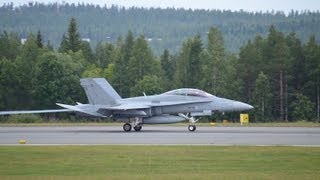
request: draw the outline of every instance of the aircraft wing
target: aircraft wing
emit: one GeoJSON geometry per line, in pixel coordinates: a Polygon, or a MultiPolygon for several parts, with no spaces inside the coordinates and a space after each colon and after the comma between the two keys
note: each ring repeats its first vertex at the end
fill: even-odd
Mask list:
{"type": "Polygon", "coordinates": [[[0,111],[0,115],[7,115],[22,114],[34,114],[49,113],[65,112],[73,112],[73,110],[67,109],[53,109],[49,110],[49,109],[47,110],[27,110],[11,111],[0,111]]]}
{"type": "Polygon", "coordinates": [[[189,101],[169,101],[153,102],[152,101],[151,106],[171,106],[176,105],[187,104],[202,103],[210,102],[213,100],[203,99],[205,100],[189,101]]]}
{"type": "Polygon", "coordinates": [[[180,101],[172,102],[172,101],[167,102],[161,101],[163,102],[152,102],[147,104],[135,103],[124,103],[117,106],[103,107],[100,109],[109,110],[118,110],[122,111],[131,110],[146,109],[157,106],[168,106],[184,104],[200,103],[203,102],[203,103],[213,101],[211,100],[204,100],[202,101],[180,101]]]}
{"type": "Polygon", "coordinates": [[[129,103],[131,104],[122,104],[118,106],[114,106],[102,108],[102,109],[111,110],[123,110],[123,111],[127,110],[142,109],[146,109],[151,107],[147,105],[135,104],[129,103]]]}

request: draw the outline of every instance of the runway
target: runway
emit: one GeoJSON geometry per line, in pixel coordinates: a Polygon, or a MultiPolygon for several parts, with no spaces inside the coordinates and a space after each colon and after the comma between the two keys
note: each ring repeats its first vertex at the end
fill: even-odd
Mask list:
{"type": "Polygon", "coordinates": [[[13,145],[18,144],[19,140],[23,139],[27,140],[27,145],[99,145],[103,144],[116,145],[132,145],[130,144],[143,145],[147,144],[150,145],[256,145],[260,146],[269,145],[309,146],[320,146],[320,128],[278,127],[197,127],[196,132],[188,132],[187,126],[144,126],[141,132],[123,132],[122,126],[100,126],[58,127],[0,127],[0,145],[13,145]]]}

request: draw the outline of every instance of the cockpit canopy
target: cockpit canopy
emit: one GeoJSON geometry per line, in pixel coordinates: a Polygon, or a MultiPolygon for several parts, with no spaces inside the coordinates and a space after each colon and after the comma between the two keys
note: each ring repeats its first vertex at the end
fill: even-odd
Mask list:
{"type": "Polygon", "coordinates": [[[163,93],[163,95],[176,95],[187,96],[204,97],[212,97],[214,96],[210,94],[201,90],[189,88],[181,88],[183,89],[179,89],[173,90],[163,93]]]}

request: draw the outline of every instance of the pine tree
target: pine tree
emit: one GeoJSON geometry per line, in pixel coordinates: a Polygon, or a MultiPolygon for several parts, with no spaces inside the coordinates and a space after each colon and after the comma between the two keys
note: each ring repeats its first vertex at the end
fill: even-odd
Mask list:
{"type": "Polygon", "coordinates": [[[251,101],[255,81],[260,71],[269,71],[263,67],[268,65],[268,61],[265,62],[263,58],[264,56],[264,51],[265,41],[262,37],[258,36],[254,39],[253,43],[252,41],[248,41],[246,45],[240,49],[239,58],[236,69],[238,75],[242,80],[244,84],[243,92],[242,92],[244,101],[249,102],[251,101]]]}
{"type": "Polygon", "coordinates": [[[308,97],[303,95],[303,94],[298,93],[296,94],[295,95],[296,99],[291,105],[293,109],[293,119],[296,120],[312,120],[313,117],[314,103],[312,103],[308,97]]]}
{"type": "Polygon", "coordinates": [[[20,91],[17,95],[23,103],[20,104],[27,107],[19,107],[22,108],[32,108],[34,105],[33,94],[34,86],[33,82],[34,78],[34,74],[36,70],[36,66],[37,60],[41,53],[40,49],[38,48],[37,41],[36,37],[32,34],[30,34],[27,39],[27,40],[23,46],[21,56],[16,57],[17,69],[17,74],[19,78],[19,87],[20,91]]]}
{"type": "Polygon", "coordinates": [[[291,59],[289,70],[289,72],[292,76],[289,83],[294,89],[294,91],[301,91],[304,86],[305,82],[307,82],[307,77],[305,67],[305,57],[303,51],[302,45],[299,39],[297,38],[295,33],[291,33],[286,37],[286,41],[289,48],[291,59]]]}
{"type": "Polygon", "coordinates": [[[133,87],[139,80],[141,80],[144,76],[149,75],[152,73],[152,66],[154,63],[154,58],[151,49],[148,45],[148,44],[143,35],[141,35],[134,43],[132,51],[132,55],[129,61],[128,67],[129,79],[129,87],[133,87]]]}
{"type": "Polygon", "coordinates": [[[129,31],[127,35],[124,43],[122,44],[121,40],[119,39],[118,43],[121,47],[120,48],[120,54],[115,61],[113,72],[112,81],[113,86],[122,97],[128,97],[130,96],[129,75],[128,71],[129,65],[129,59],[131,58],[134,40],[133,36],[131,31],[129,31]]]}
{"type": "Polygon", "coordinates": [[[39,30],[37,34],[37,45],[39,48],[43,48],[42,37],[40,30],[39,30]]]}
{"type": "Polygon", "coordinates": [[[186,87],[188,79],[186,78],[187,76],[188,71],[187,70],[189,54],[190,54],[190,49],[192,41],[193,40],[189,39],[184,42],[183,41],[182,47],[180,50],[177,60],[177,64],[174,79],[176,88],[181,87],[186,87]]]}
{"type": "Polygon", "coordinates": [[[165,78],[169,79],[170,77],[171,64],[170,63],[170,55],[168,50],[166,48],[161,56],[161,66],[164,72],[164,74],[165,78]]]}
{"type": "Polygon", "coordinates": [[[67,37],[66,38],[65,34],[63,34],[59,49],[58,48],[58,52],[63,53],[67,53],[69,48],[68,49],[68,45],[69,47],[67,37]]]}
{"type": "Polygon", "coordinates": [[[271,100],[272,96],[270,86],[269,80],[267,76],[262,72],[260,72],[260,73],[257,79],[256,78],[253,94],[253,99],[252,99],[255,109],[255,119],[259,121],[264,121],[264,122],[270,119],[271,115],[271,100]]]}
{"type": "Polygon", "coordinates": [[[216,95],[223,95],[223,92],[225,88],[225,79],[227,68],[225,51],[224,46],[224,41],[221,33],[218,28],[211,27],[208,34],[207,39],[208,37],[208,42],[205,54],[203,59],[204,63],[203,69],[202,88],[207,91],[216,95]]]}
{"type": "Polygon", "coordinates": [[[50,51],[54,51],[54,48],[50,41],[51,40],[48,40],[46,46],[46,48],[50,51]]]}
{"type": "Polygon", "coordinates": [[[174,77],[175,66],[173,58],[170,55],[169,50],[165,49],[163,53],[160,58],[161,60],[161,65],[163,73],[163,80],[166,87],[165,88],[166,90],[170,90],[168,89],[172,88],[174,82],[172,80],[174,77]]]}
{"type": "Polygon", "coordinates": [[[68,50],[71,50],[73,52],[77,52],[81,47],[81,42],[80,35],[77,29],[77,26],[76,21],[74,17],[72,17],[69,24],[68,31],[68,35],[67,39],[68,45],[68,50]]]}
{"type": "Polygon", "coordinates": [[[19,80],[17,72],[17,68],[15,62],[13,61],[7,60],[6,58],[2,58],[1,60],[0,58],[0,110],[13,110],[19,108],[19,98],[18,93],[19,95],[21,91],[19,88],[19,80]]]}
{"type": "Polygon", "coordinates": [[[21,52],[21,48],[20,37],[15,33],[7,33],[5,30],[0,36],[0,58],[5,58],[9,60],[14,60],[21,52]]]}
{"type": "Polygon", "coordinates": [[[288,68],[290,60],[289,49],[286,43],[285,38],[283,33],[276,30],[274,26],[271,26],[269,30],[269,34],[267,38],[267,48],[266,58],[269,62],[267,63],[269,70],[267,71],[271,73],[271,79],[275,84],[273,85],[276,97],[278,97],[274,102],[274,108],[276,116],[281,120],[288,121],[288,111],[287,113],[288,105],[287,97],[288,89],[288,68]]]}
{"type": "Polygon", "coordinates": [[[201,80],[200,78],[201,76],[201,67],[202,69],[201,60],[201,55],[203,48],[202,49],[202,44],[200,36],[196,36],[192,38],[191,38],[184,42],[179,55],[177,63],[177,68],[175,76],[176,76],[176,82],[178,86],[189,87],[199,88],[201,80]]]}
{"type": "Polygon", "coordinates": [[[86,60],[86,62],[93,64],[97,64],[97,62],[95,60],[91,47],[89,43],[90,42],[84,41],[82,41],[81,44],[80,48],[86,60]]]}
{"type": "Polygon", "coordinates": [[[190,48],[190,52],[188,60],[187,69],[188,74],[187,72],[188,84],[187,82],[186,86],[189,87],[199,88],[200,86],[202,72],[201,61],[201,53],[203,49],[202,46],[201,37],[198,35],[193,38],[192,43],[190,48]]]}
{"type": "Polygon", "coordinates": [[[316,36],[311,36],[309,40],[305,46],[302,48],[304,48],[305,60],[306,65],[307,81],[304,88],[306,92],[309,96],[312,102],[316,104],[317,119],[319,122],[320,118],[320,68],[320,47],[317,43],[315,37],[316,36]]]}
{"type": "Polygon", "coordinates": [[[105,43],[99,42],[96,47],[95,49],[95,53],[96,63],[97,63],[99,67],[103,68],[107,68],[108,64],[113,63],[114,63],[115,55],[115,49],[114,45],[109,43],[105,43]]]}

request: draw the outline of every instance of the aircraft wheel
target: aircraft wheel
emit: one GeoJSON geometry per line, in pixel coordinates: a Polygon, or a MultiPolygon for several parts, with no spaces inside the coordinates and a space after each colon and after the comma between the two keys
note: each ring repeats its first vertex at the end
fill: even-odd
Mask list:
{"type": "Polygon", "coordinates": [[[194,125],[189,125],[188,128],[188,130],[192,132],[196,130],[196,126],[194,125]]]}
{"type": "Polygon", "coordinates": [[[140,131],[142,128],[142,126],[134,126],[134,130],[136,131],[140,131]]]}
{"type": "Polygon", "coordinates": [[[127,132],[131,131],[132,127],[131,124],[127,123],[126,122],[123,126],[123,130],[126,132],[127,132]]]}

